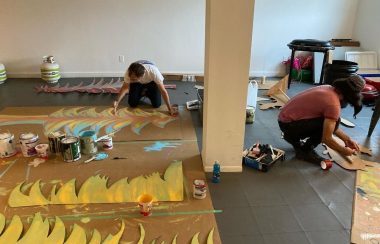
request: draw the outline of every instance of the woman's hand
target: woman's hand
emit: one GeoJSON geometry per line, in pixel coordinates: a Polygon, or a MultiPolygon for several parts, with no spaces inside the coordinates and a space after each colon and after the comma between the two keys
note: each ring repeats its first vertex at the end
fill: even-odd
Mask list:
{"type": "Polygon", "coordinates": [[[172,116],[177,116],[178,114],[178,105],[174,105],[176,104],[172,105],[171,105],[169,109],[169,114],[172,116]]]}
{"type": "Polygon", "coordinates": [[[116,99],[113,103],[114,113],[116,114],[119,103],[116,99]]]}

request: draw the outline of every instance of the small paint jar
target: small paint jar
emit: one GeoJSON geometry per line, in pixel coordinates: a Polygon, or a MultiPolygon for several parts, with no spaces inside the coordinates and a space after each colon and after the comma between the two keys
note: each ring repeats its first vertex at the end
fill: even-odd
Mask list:
{"type": "Polygon", "coordinates": [[[37,152],[38,157],[45,159],[48,159],[48,155],[49,145],[47,144],[38,144],[35,148],[37,152]]]}
{"type": "Polygon", "coordinates": [[[193,185],[193,197],[196,199],[204,199],[206,196],[207,188],[206,190],[206,185],[204,180],[194,180],[193,185]]]}
{"type": "Polygon", "coordinates": [[[108,136],[104,138],[99,141],[101,146],[104,150],[111,150],[113,148],[113,144],[112,137],[110,136],[108,136]]]}

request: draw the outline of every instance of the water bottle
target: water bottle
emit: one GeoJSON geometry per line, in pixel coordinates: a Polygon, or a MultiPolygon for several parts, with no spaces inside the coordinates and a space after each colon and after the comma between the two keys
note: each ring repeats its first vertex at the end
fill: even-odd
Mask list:
{"type": "Polygon", "coordinates": [[[213,166],[213,171],[212,182],[215,183],[219,183],[220,181],[220,163],[219,165],[218,161],[215,161],[215,162],[213,166]]]}

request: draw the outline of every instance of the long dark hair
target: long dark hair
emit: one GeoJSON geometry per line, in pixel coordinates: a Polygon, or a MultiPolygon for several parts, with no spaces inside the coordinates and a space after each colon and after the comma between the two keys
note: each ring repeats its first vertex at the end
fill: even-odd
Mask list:
{"type": "Polygon", "coordinates": [[[365,82],[363,78],[357,75],[352,75],[351,77],[345,78],[336,79],[332,84],[332,86],[336,89],[342,94],[344,102],[346,102],[354,107],[354,115],[353,115],[356,119],[356,115],[362,110],[362,97],[361,92],[364,87],[365,82]]]}

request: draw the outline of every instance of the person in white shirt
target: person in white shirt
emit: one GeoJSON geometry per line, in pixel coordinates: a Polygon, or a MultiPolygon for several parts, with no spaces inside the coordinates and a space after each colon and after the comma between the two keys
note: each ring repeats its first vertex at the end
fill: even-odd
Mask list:
{"type": "Polygon", "coordinates": [[[164,100],[170,115],[175,115],[177,111],[170,103],[170,99],[167,91],[163,83],[164,78],[154,63],[146,60],[141,60],[132,63],[128,68],[125,74],[124,79],[124,83],[122,87],[116,100],[114,101],[113,106],[116,112],[120,102],[128,91],[129,90],[128,102],[129,106],[133,108],[137,107],[142,97],[145,96],[149,98],[153,107],[157,108],[161,106],[161,95],[164,100]]]}

